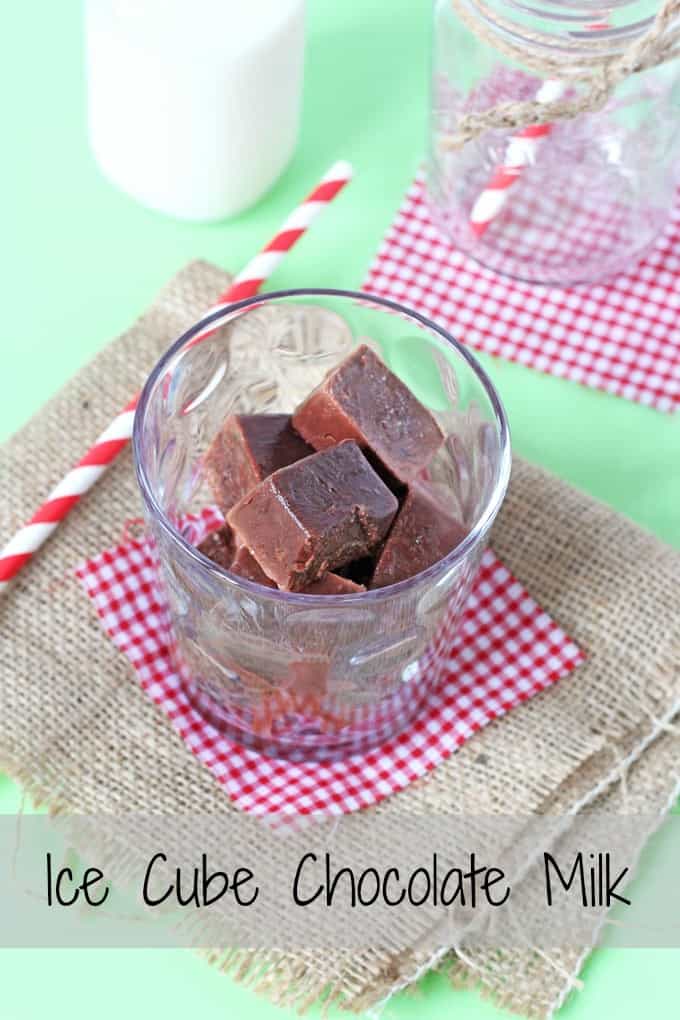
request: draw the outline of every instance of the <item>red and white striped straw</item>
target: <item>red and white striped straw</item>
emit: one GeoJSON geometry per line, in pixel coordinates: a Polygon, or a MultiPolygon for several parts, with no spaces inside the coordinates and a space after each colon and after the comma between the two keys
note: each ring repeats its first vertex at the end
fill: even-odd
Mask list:
{"type": "MultiPolygon", "coordinates": [[[[477,237],[481,237],[508,201],[509,191],[519,178],[524,168],[534,163],[537,150],[543,139],[552,129],[552,123],[529,125],[512,137],[506,149],[503,162],[496,170],[485,189],[480,193],[472,207],[469,220],[471,229],[477,237]]],[[[566,85],[558,80],[547,79],[536,93],[536,102],[545,103],[556,101],[564,95],[566,85]]]]}
{"type": "MultiPolygon", "coordinates": [[[[534,163],[537,151],[543,140],[553,130],[552,122],[528,126],[512,137],[506,149],[503,164],[497,168],[487,186],[480,194],[473,205],[470,215],[470,226],[476,237],[481,237],[501,211],[508,200],[510,190],[520,177],[524,169],[534,163]]],[[[536,92],[535,99],[538,103],[545,104],[557,101],[563,97],[567,89],[566,82],[555,79],[546,79],[536,92]]],[[[610,28],[610,21],[592,22],[587,26],[591,32],[610,28]]]]}
{"type": "MultiPolygon", "coordinates": [[[[135,412],[139,396],[138,394],[111,423],[85,455],[52,491],[44,503],[27,523],[0,552],[0,597],[7,589],[10,582],[32,558],[85,494],[92,488],[131,439],[135,412]]],[[[218,300],[217,309],[255,295],[286,254],[304,234],[315,219],[352,178],[353,170],[349,163],[342,161],[334,165],[302,204],[290,215],[274,238],[234,279],[231,286],[218,300]]],[[[201,336],[208,336],[214,330],[209,330],[201,336]]]]}

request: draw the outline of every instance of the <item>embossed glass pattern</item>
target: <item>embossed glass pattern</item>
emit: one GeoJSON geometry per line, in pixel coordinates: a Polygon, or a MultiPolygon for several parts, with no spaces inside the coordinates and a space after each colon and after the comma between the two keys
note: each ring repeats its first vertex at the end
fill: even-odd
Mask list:
{"type": "Polygon", "coordinates": [[[492,384],[470,352],[432,322],[391,302],[354,292],[309,290],[270,294],[210,314],[181,337],[160,361],[146,383],[135,421],[134,456],[158,570],[159,591],[167,607],[167,632],[184,685],[196,708],[231,737],[278,757],[327,759],[372,747],[401,731],[417,713],[427,691],[440,680],[458,615],[468,594],[491,525],[504,496],[511,460],[506,416],[492,384]],[[230,574],[200,554],[191,542],[197,530],[190,517],[212,501],[203,476],[202,457],[227,415],[234,412],[290,412],[355,345],[368,342],[436,416],[447,438],[428,471],[469,534],[456,550],[421,574],[390,587],[349,596],[313,596],[272,590],[230,574]]]}

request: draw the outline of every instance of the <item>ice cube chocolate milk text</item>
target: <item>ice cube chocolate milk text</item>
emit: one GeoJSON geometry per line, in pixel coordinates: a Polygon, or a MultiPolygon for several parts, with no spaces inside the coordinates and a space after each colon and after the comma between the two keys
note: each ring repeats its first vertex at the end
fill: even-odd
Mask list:
{"type": "Polygon", "coordinates": [[[135,438],[135,457],[170,618],[178,670],[195,707],[228,735],[273,755],[324,759],[359,751],[391,738],[422,710],[447,669],[453,626],[469,591],[490,525],[504,495],[509,467],[507,424],[498,397],[472,356],[442,330],[413,313],[369,296],[330,292],[300,292],[257,299],[222,325],[207,343],[189,350],[190,330],[161,361],[146,386],[135,438]],[[417,394],[387,366],[382,354],[403,327],[407,318],[407,348],[432,371],[432,407],[421,384],[417,394]],[[191,423],[180,412],[222,358],[229,360],[225,386],[208,387],[205,401],[192,402],[191,423]],[[212,531],[206,535],[182,515],[213,504],[212,531]],[[169,363],[175,396],[164,404],[157,375],[169,363]]]}

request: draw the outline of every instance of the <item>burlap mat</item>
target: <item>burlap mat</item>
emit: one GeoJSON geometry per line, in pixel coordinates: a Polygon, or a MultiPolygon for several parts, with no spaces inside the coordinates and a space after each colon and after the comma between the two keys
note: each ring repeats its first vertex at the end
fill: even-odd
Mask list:
{"type": "MultiPolygon", "coordinates": [[[[589,655],[588,662],[569,677],[477,735],[429,776],[371,811],[448,810],[455,789],[458,810],[477,814],[563,811],[598,799],[608,809],[629,808],[664,813],[680,780],[680,763],[671,723],[680,705],[680,556],[620,516],[539,469],[516,458],[508,498],[493,535],[494,548],[529,590],[589,655]]],[[[165,718],[142,693],[127,664],[104,635],[92,608],[71,575],[76,562],[119,540],[125,521],[141,512],[128,451],[76,511],[0,606],[0,765],[33,795],[57,809],[91,813],[203,813],[235,811],[226,794],[190,753],[165,718]]],[[[198,261],[180,272],[132,329],[97,356],[3,448],[0,464],[0,545],[14,531],[140,385],[160,352],[207,307],[228,283],[225,272],[198,261]]],[[[481,952],[461,958],[378,953],[241,953],[215,954],[212,961],[281,1003],[304,1007],[322,995],[348,1010],[373,1008],[434,964],[448,967],[455,982],[475,982],[509,1008],[537,1017],[549,1016],[574,984],[583,953],[481,952]]]]}

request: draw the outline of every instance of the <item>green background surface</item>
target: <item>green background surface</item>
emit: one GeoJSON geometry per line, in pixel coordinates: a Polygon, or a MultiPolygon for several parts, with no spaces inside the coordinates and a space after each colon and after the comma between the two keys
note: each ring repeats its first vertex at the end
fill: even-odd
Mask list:
{"type": "MultiPolygon", "coordinates": [[[[77,0],[3,5],[0,70],[2,237],[2,292],[0,440],[17,428],[82,364],[140,313],[166,279],[192,257],[201,257],[237,269],[266,241],[285,215],[336,158],[352,160],[357,178],[271,279],[271,287],[358,285],[423,154],[426,134],[429,0],[369,0],[345,5],[333,0],[310,0],[306,93],[302,135],[295,159],[277,186],[259,205],[234,221],[208,227],[180,224],[146,211],[110,187],[99,174],[86,147],[80,5],[77,0]]],[[[680,420],[507,363],[483,358],[509,409],[515,449],[614,506],[680,548],[680,420]]],[[[289,1016],[214,971],[188,951],[5,951],[0,952],[0,1020],[142,1016],[174,1020],[198,1013],[202,1020],[235,1016],[259,1020],[289,1016]]],[[[561,1014],[565,1020],[677,1016],[676,979],[680,950],[611,950],[596,952],[585,969],[586,990],[574,995],[561,1014]]],[[[395,1017],[424,1020],[454,1013],[463,1020],[481,1020],[504,1015],[472,992],[452,992],[441,977],[429,977],[416,997],[401,995],[388,1010],[395,1017]]],[[[16,810],[21,794],[9,780],[0,776],[0,811],[16,810]]]]}

